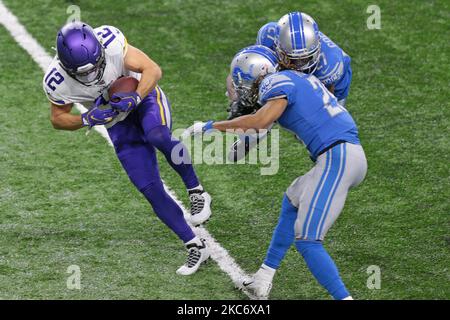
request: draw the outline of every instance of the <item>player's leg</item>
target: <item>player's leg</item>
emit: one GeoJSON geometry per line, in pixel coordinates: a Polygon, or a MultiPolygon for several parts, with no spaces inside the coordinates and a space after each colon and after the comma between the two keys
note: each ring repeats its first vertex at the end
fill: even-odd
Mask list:
{"type": "Polygon", "coordinates": [[[190,222],[196,226],[208,220],[211,214],[211,197],[203,188],[199,182],[190,159],[189,152],[182,142],[172,136],[170,129],[172,119],[171,114],[170,105],[163,91],[158,87],[143,100],[138,109],[138,117],[147,142],[163,153],[167,161],[175,171],[179,174],[188,190],[191,204],[191,210],[190,222]]]}
{"type": "Polygon", "coordinates": [[[190,274],[195,272],[203,261],[209,257],[209,251],[205,244],[203,239],[199,239],[193,232],[190,226],[186,222],[182,210],[178,205],[167,193],[160,178],[155,149],[146,143],[137,123],[135,115],[131,114],[127,118],[107,130],[115,148],[116,153],[123,167],[132,182],[148,201],[159,218],[164,223],[184,242],[189,252],[189,256],[188,263],[180,269],[182,274],[190,274]]]}
{"type": "Polygon", "coordinates": [[[250,151],[252,149],[257,146],[260,142],[266,138],[270,132],[270,131],[273,126],[273,123],[267,130],[259,133],[249,134],[241,134],[237,140],[231,145],[228,155],[228,159],[231,161],[236,162],[240,160],[246,156],[250,151]]]}
{"type": "Polygon", "coordinates": [[[297,208],[291,204],[285,193],[282,202],[281,210],[277,226],[273,233],[271,242],[264,261],[259,270],[255,273],[251,279],[244,280],[243,285],[245,287],[255,296],[261,298],[267,298],[270,292],[272,285],[272,281],[276,271],[279,267],[287,251],[291,246],[295,239],[294,226],[297,216],[297,208]]]}
{"type": "Polygon", "coordinates": [[[294,226],[297,219],[298,211],[298,207],[312,198],[313,191],[311,186],[318,183],[320,179],[321,173],[325,168],[325,162],[320,161],[308,173],[294,180],[287,190],[283,198],[280,216],[276,227],[273,233],[271,242],[264,261],[259,270],[254,274],[252,278],[244,281],[243,285],[255,296],[261,298],[267,298],[271,290],[273,278],[288,250],[294,242],[295,238],[294,226]]]}
{"type": "Polygon", "coordinates": [[[313,196],[307,207],[300,205],[297,220],[295,226],[296,239],[295,243],[298,251],[303,257],[310,271],[321,285],[336,299],[343,299],[351,297],[341,278],[334,262],[323,246],[322,242],[328,230],[338,217],[344,205],[348,190],[362,181],[366,173],[367,165],[362,147],[346,143],[336,146],[327,152],[321,160],[326,162],[326,167],[318,184],[316,184],[313,196]]]}

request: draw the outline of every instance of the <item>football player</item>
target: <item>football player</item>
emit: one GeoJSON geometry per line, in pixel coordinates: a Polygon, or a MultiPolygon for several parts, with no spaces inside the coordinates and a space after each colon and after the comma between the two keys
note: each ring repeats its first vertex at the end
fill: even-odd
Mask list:
{"type": "MultiPolygon", "coordinates": [[[[297,249],[304,259],[310,271],[321,285],[336,299],[352,299],[340,276],[337,267],[325,249],[322,243],[329,229],[338,217],[343,207],[349,189],[361,183],[365,176],[367,169],[366,157],[359,140],[357,126],[349,113],[314,75],[292,70],[276,71],[278,67],[278,59],[272,51],[263,46],[253,46],[244,49],[235,56],[231,65],[233,81],[236,88],[258,96],[261,107],[256,113],[225,121],[198,122],[186,130],[183,136],[199,134],[212,129],[223,131],[231,129],[267,129],[275,120],[282,127],[296,134],[306,147],[315,165],[305,174],[295,179],[286,192],[282,200],[280,217],[264,262],[252,278],[244,281],[242,285],[259,298],[267,298],[271,289],[273,277],[288,249],[294,242],[297,249]]],[[[300,61],[289,61],[288,66],[301,67],[305,65],[313,66],[320,40],[317,25],[310,17],[303,20],[304,34],[308,36],[305,49],[301,52],[308,56],[300,61]]],[[[295,37],[294,41],[302,41],[299,34],[284,30],[283,24],[279,34],[295,37]]],[[[293,23],[289,18],[287,29],[293,23]]]]}
{"type": "Polygon", "coordinates": [[[201,185],[194,171],[192,164],[173,160],[171,154],[175,147],[180,151],[179,155],[185,160],[188,151],[180,141],[171,136],[172,119],[170,105],[164,92],[157,84],[162,74],[160,67],[143,52],[129,44],[119,29],[105,25],[94,29],[82,22],[74,22],[66,25],[57,33],[56,42],[57,53],[43,79],[43,88],[51,106],[51,122],[56,129],[67,130],[77,130],[85,127],[90,128],[97,125],[105,125],[115,149],[116,154],[131,181],[150,203],[158,217],[184,242],[188,252],[188,262],[177,270],[177,274],[188,275],[193,274],[210,255],[206,241],[197,237],[184,218],[182,210],[166,192],[159,173],[156,154],[156,149],[163,153],[171,166],[181,177],[188,190],[191,203],[191,221],[195,226],[205,222],[211,214],[210,206],[211,198],[201,185]],[[108,98],[108,88],[114,81],[123,76],[132,76],[140,80],[136,92],[118,92],[108,98]],[[74,103],[80,103],[90,110],[80,115],[70,113],[74,103]]]}
{"type": "MultiPolygon", "coordinates": [[[[261,27],[257,34],[256,44],[263,45],[276,52],[279,58],[280,66],[283,69],[296,69],[302,72],[314,74],[327,88],[337,98],[340,105],[345,106],[346,100],[349,93],[352,78],[351,59],[343,50],[324,34],[319,31],[320,45],[315,53],[315,60],[309,65],[303,65],[300,67],[290,64],[294,61],[309,58],[302,52],[297,51],[305,46],[304,41],[308,36],[306,33],[302,22],[311,17],[301,12],[293,12],[283,16],[278,22],[270,22],[261,27]],[[298,37],[298,42],[292,41],[283,34],[279,38],[279,31],[281,27],[284,32],[287,30],[298,37]],[[286,28],[287,21],[292,21],[291,29],[286,28]],[[296,54],[292,53],[297,50],[296,54]]],[[[258,106],[251,105],[244,100],[239,99],[235,91],[230,75],[227,79],[227,94],[231,101],[229,109],[230,113],[228,119],[231,119],[240,115],[252,113],[258,106]]],[[[238,160],[243,157],[265,137],[267,133],[256,135],[242,135],[232,146],[229,157],[238,160]]]]}

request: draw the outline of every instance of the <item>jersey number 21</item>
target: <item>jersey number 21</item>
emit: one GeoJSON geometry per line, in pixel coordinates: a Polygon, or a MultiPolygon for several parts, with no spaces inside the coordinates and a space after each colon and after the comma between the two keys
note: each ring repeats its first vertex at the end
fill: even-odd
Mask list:
{"type": "Polygon", "coordinates": [[[314,90],[319,90],[320,92],[321,90],[324,107],[327,111],[332,118],[342,112],[346,112],[347,110],[337,102],[336,98],[333,96],[323,84],[323,83],[315,77],[311,76],[306,79],[311,83],[312,87],[313,85],[314,90]]]}

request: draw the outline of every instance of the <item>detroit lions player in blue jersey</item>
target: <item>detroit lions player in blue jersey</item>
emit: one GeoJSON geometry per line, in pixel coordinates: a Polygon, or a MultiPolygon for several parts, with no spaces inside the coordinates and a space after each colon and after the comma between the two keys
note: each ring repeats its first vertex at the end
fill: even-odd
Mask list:
{"type": "MultiPolygon", "coordinates": [[[[341,278],[336,266],[322,244],[326,234],[341,212],[349,189],[358,185],[364,179],[367,169],[367,164],[364,152],[360,144],[357,126],[348,112],[314,75],[288,70],[273,73],[277,68],[278,61],[272,51],[262,46],[253,46],[240,51],[233,60],[231,66],[234,84],[239,89],[252,91],[259,99],[261,107],[256,113],[239,117],[231,120],[216,122],[212,121],[196,123],[185,131],[184,137],[193,134],[200,134],[211,129],[223,131],[231,129],[265,129],[276,120],[284,128],[294,133],[303,142],[315,164],[306,174],[295,179],[286,192],[282,201],[280,217],[263,265],[253,277],[243,282],[243,286],[260,298],[267,298],[271,289],[273,277],[288,249],[295,240],[295,246],[304,259],[310,271],[321,285],[336,299],[352,299],[341,278]]],[[[318,40],[308,44],[312,50],[320,44],[318,40]]],[[[310,64],[309,59],[302,62],[310,64]]],[[[312,32],[318,32],[314,27],[312,32]]]]}
{"type": "MultiPolygon", "coordinates": [[[[227,78],[227,95],[231,101],[228,119],[232,119],[236,117],[254,112],[258,106],[256,106],[257,102],[250,98],[237,92],[233,84],[231,73],[227,78]]],[[[256,134],[241,134],[235,143],[231,146],[228,158],[232,161],[237,161],[241,159],[254,147],[263,139],[266,137],[272,126],[267,131],[256,134]]],[[[271,49],[274,53],[276,49],[276,40],[278,32],[278,26],[277,22],[269,22],[261,27],[258,32],[256,40],[256,45],[261,45],[271,49]]]]}
{"type": "Polygon", "coordinates": [[[293,12],[283,16],[278,22],[278,31],[275,43],[275,49],[279,57],[282,68],[296,70],[306,73],[311,73],[315,75],[339,101],[339,104],[344,105],[349,92],[352,77],[351,60],[347,54],[328,37],[319,31],[317,24],[309,15],[299,12],[293,12]],[[319,39],[318,45],[313,52],[309,48],[310,43],[315,42],[319,39]],[[309,64],[304,64],[304,59],[309,59],[309,64]],[[311,24],[316,32],[311,32],[311,24]]]}
{"type": "MultiPolygon", "coordinates": [[[[283,16],[278,22],[270,22],[261,27],[257,34],[256,44],[265,46],[276,52],[280,58],[280,62],[281,68],[297,70],[306,73],[313,73],[327,88],[332,93],[336,96],[340,105],[345,106],[346,100],[349,93],[352,78],[351,59],[345,52],[328,37],[320,31],[315,35],[321,40],[312,58],[311,65],[299,67],[295,62],[304,59],[309,59],[307,51],[305,55],[304,50],[309,39],[316,34],[309,32],[308,28],[314,20],[309,15],[299,12],[293,12],[283,16]]],[[[267,132],[256,135],[240,136],[240,139],[233,144],[230,153],[229,158],[236,161],[243,157],[266,136],[267,132]],[[241,143],[245,140],[245,144],[241,143]]],[[[231,76],[227,80],[228,95],[232,101],[230,118],[250,113],[254,111],[254,106],[249,106],[238,102],[239,98],[232,85],[231,76]]],[[[317,26],[316,22],[312,23],[317,26]]]]}

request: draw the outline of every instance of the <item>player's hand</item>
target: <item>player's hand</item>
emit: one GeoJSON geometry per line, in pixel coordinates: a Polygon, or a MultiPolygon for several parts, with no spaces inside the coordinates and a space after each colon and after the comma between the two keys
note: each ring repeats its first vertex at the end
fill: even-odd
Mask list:
{"type": "Polygon", "coordinates": [[[122,112],[129,112],[133,110],[140,104],[141,100],[141,98],[137,92],[120,92],[113,94],[110,98],[110,106],[115,110],[122,112]]]}
{"type": "Polygon", "coordinates": [[[81,115],[83,126],[89,126],[89,129],[90,128],[96,125],[103,125],[108,123],[112,121],[118,114],[118,112],[110,108],[106,109],[100,109],[99,106],[95,105],[89,110],[81,115]]]}
{"type": "Polygon", "coordinates": [[[93,106],[95,107],[99,107],[105,105],[109,103],[110,102],[106,100],[103,96],[104,95],[99,95],[101,96],[98,96],[94,102],[93,106]]]}
{"type": "Polygon", "coordinates": [[[201,134],[206,131],[209,130],[213,129],[213,121],[212,121],[205,122],[197,122],[195,123],[184,131],[181,136],[182,139],[185,139],[193,135],[193,136],[201,134]]]}

